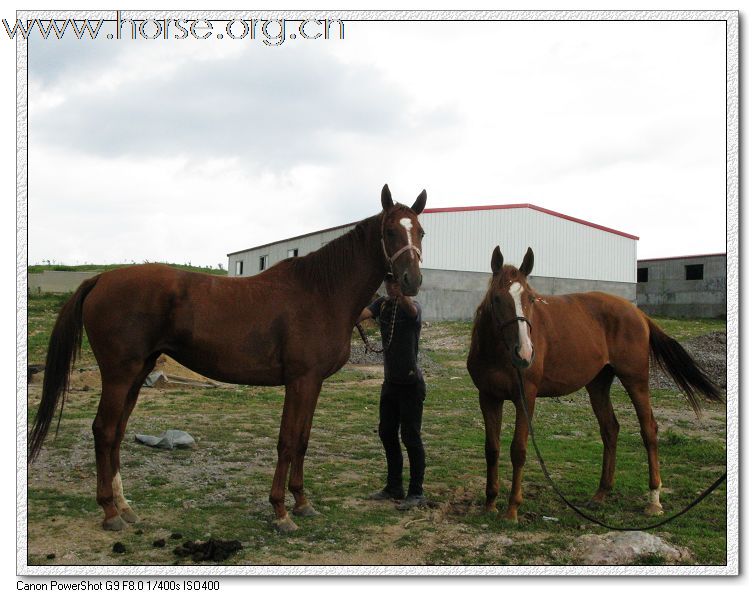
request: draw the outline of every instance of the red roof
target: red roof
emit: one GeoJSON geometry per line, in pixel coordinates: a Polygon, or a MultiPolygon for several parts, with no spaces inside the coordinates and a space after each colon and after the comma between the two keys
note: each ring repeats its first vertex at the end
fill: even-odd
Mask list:
{"type": "Polygon", "coordinates": [[[638,236],[623,232],[607,227],[584,220],[567,215],[531,204],[525,203],[519,204],[510,204],[498,205],[434,208],[424,209],[424,213],[460,212],[467,211],[490,210],[506,209],[527,208],[594,228],[635,240],[639,240],[638,236]]]}

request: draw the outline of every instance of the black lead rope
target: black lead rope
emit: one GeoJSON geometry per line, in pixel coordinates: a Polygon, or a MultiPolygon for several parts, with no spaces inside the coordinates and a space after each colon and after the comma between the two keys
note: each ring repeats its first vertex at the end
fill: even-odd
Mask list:
{"type": "Polygon", "coordinates": [[[537,444],[533,426],[527,409],[521,367],[515,366],[517,373],[521,405],[526,419],[531,439],[539,464],[544,475],[554,490],[565,504],[583,518],[610,530],[625,531],[643,531],[660,527],[670,522],[684,514],[698,504],[725,481],[727,473],[722,474],[712,485],[702,492],[699,496],[683,509],[675,514],[657,523],[641,527],[624,527],[614,526],[603,522],[587,514],[567,499],[550,476],[537,444]]]}
{"type": "Polygon", "coordinates": [[[359,322],[355,325],[365,345],[365,355],[370,351],[374,353],[379,354],[386,352],[389,348],[392,342],[395,326],[398,302],[396,298],[392,313],[391,326],[389,338],[387,344],[381,349],[374,348],[370,343],[363,328],[359,322]]]}

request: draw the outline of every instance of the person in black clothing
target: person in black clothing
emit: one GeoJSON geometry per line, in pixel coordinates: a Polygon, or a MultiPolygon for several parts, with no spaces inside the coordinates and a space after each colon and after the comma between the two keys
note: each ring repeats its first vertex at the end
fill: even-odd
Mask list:
{"type": "Polygon", "coordinates": [[[421,435],[421,426],[426,388],[422,373],[417,362],[418,349],[421,326],[421,306],[401,293],[399,284],[394,281],[386,281],[387,297],[381,297],[362,311],[359,321],[369,318],[376,318],[380,325],[383,348],[384,380],[381,391],[379,411],[380,416],[379,435],[385,449],[387,464],[387,481],[384,488],[368,497],[377,500],[403,500],[397,508],[405,510],[426,504],[423,492],[423,483],[425,467],[425,453],[421,435]],[[408,455],[410,470],[408,493],[404,495],[402,472],[403,462],[399,433],[408,455]]]}

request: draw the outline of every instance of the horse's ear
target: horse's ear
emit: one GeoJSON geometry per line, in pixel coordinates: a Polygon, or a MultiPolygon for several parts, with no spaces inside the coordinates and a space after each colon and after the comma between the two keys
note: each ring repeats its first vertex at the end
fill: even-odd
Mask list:
{"type": "Polygon", "coordinates": [[[394,204],[390,190],[387,184],[385,184],[382,189],[381,196],[381,201],[384,212],[388,212],[392,208],[394,204]]]}
{"type": "Polygon", "coordinates": [[[427,198],[426,190],[423,189],[415,201],[411,208],[414,213],[418,216],[424,210],[427,198]]]}
{"type": "Polygon", "coordinates": [[[503,257],[499,246],[496,246],[492,253],[491,262],[491,269],[494,275],[500,270],[503,264],[503,257]]]}
{"type": "Polygon", "coordinates": [[[529,246],[525,255],[522,263],[519,268],[520,272],[524,274],[525,276],[529,276],[533,269],[534,265],[534,254],[531,248],[529,246]]]}

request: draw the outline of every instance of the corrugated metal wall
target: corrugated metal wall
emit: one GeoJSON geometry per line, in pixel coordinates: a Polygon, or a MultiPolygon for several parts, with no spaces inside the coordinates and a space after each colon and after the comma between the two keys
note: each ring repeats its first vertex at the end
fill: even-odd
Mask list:
{"type": "MultiPolygon", "coordinates": [[[[534,276],[595,280],[633,283],[636,279],[636,240],[532,209],[524,207],[518,208],[426,213],[419,216],[426,233],[423,243],[423,269],[489,272],[491,255],[494,247],[500,244],[505,262],[520,265],[528,246],[532,247],[535,254],[534,276]]],[[[287,257],[288,249],[299,248],[299,257],[317,249],[354,226],[344,227],[235,254],[229,255],[229,275],[236,275],[236,261],[244,260],[243,276],[259,273],[259,257],[268,254],[268,267],[287,257]]]]}
{"type": "Polygon", "coordinates": [[[629,282],[634,282],[636,274],[636,240],[528,208],[514,208],[421,214],[420,219],[427,235],[423,241],[423,267],[432,269],[489,272],[491,255],[495,246],[500,245],[505,262],[519,266],[528,246],[533,248],[535,256],[534,274],[539,276],[629,282]]]}

